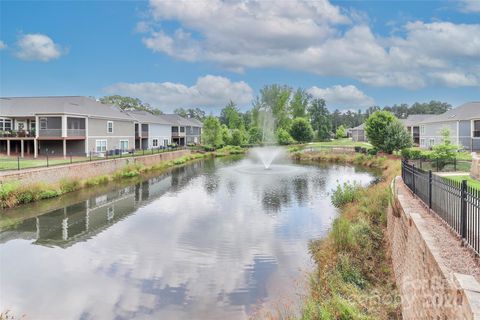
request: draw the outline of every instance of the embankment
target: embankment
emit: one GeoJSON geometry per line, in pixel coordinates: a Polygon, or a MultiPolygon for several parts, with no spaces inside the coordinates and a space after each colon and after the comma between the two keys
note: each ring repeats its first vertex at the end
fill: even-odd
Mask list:
{"type": "Polygon", "coordinates": [[[397,177],[394,181],[393,188],[393,201],[388,216],[388,236],[391,247],[393,268],[402,301],[402,312],[404,319],[480,319],[480,284],[476,281],[480,276],[480,271],[476,260],[468,249],[462,246],[460,239],[454,236],[441,221],[415,198],[403,183],[401,178],[397,177]]]}

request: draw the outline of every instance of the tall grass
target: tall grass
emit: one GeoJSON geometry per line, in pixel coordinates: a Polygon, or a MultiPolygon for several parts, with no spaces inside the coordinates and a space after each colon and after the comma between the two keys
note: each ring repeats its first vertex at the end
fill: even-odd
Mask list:
{"type": "Polygon", "coordinates": [[[361,186],[356,182],[351,183],[345,182],[343,186],[339,184],[335,190],[333,191],[331,199],[332,203],[335,207],[339,208],[347,204],[359,199],[361,190],[361,186]]]}

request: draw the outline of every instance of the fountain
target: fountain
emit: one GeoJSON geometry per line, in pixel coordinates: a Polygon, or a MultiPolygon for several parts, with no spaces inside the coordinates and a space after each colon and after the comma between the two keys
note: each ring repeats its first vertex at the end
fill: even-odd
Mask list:
{"type": "Polygon", "coordinates": [[[265,170],[269,170],[273,161],[282,154],[283,156],[285,152],[283,148],[279,147],[260,147],[258,148],[253,148],[250,152],[251,155],[255,158],[261,161],[263,165],[265,170]]]}

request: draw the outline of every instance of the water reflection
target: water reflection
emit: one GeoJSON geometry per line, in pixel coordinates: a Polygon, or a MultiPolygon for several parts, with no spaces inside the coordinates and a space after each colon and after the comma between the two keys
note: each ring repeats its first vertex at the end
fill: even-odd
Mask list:
{"type": "Polygon", "coordinates": [[[260,176],[247,174],[235,169],[245,161],[223,159],[201,161],[134,185],[123,187],[79,201],[68,203],[62,208],[41,213],[10,228],[0,231],[0,310],[11,310],[18,314],[26,314],[33,319],[129,319],[133,318],[174,319],[202,318],[215,319],[245,319],[259,303],[272,301],[292,290],[294,282],[309,263],[307,248],[308,240],[323,236],[330,226],[336,212],[330,203],[328,192],[339,182],[356,179],[366,184],[372,180],[372,175],[352,167],[334,166],[323,167],[305,166],[298,173],[260,176]]]}

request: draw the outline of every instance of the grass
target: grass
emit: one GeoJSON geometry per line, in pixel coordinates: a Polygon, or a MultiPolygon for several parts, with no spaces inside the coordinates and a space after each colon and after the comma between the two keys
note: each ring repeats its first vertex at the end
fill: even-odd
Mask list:
{"type": "Polygon", "coordinates": [[[310,242],[310,251],[316,264],[316,269],[310,276],[310,291],[305,300],[300,318],[304,320],[319,319],[400,319],[400,307],[390,263],[388,247],[385,237],[386,223],[386,215],[391,195],[389,183],[400,172],[400,162],[398,158],[392,157],[387,158],[361,155],[318,153],[311,154],[295,153],[292,157],[302,160],[321,162],[350,163],[382,169],[382,178],[378,183],[367,188],[348,186],[339,186],[335,192],[332,200],[340,209],[340,214],[334,221],[328,237],[310,242]]]}
{"type": "Polygon", "coordinates": [[[460,182],[464,180],[467,180],[467,185],[470,186],[475,189],[480,190],[480,181],[476,180],[467,175],[464,175],[460,176],[444,176],[443,178],[447,180],[451,180],[453,181],[460,182]]]}
{"type": "MultiPolygon", "coordinates": [[[[472,159],[471,152],[465,151],[460,152],[456,153],[456,159],[458,160],[471,161],[472,159]]],[[[434,151],[430,150],[423,149],[419,147],[413,147],[410,149],[420,151],[422,156],[425,158],[430,158],[430,156],[433,152],[434,151]]]]}
{"type": "Polygon", "coordinates": [[[313,142],[306,145],[306,146],[311,147],[333,146],[349,146],[353,147],[357,146],[361,147],[370,148],[373,146],[370,143],[366,142],[356,142],[349,138],[344,138],[342,139],[335,139],[330,141],[320,142],[313,142]]]}

